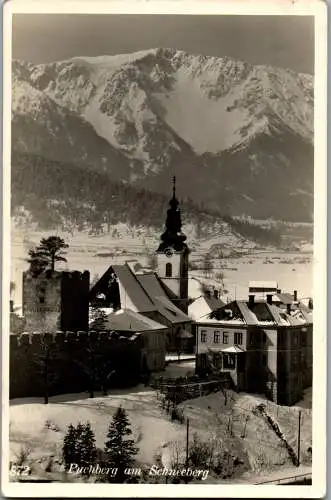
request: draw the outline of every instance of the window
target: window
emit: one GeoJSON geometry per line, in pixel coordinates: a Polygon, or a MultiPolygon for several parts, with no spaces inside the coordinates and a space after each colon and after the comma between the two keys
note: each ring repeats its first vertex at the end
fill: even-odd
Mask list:
{"type": "Polygon", "coordinates": [[[219,331],[215,331],[214,334],[214,343],[218,343],[216,344],[220,343],[220,333],[219,331]]]}
{"type": "Polygon", "coordinates": [[[235,367],[235,359],[234,355],[230,354],[224,354],[223,357],[223,368],[226,369],[234,369],[235,367]]]}
{"type": "Polygon", "coordinates": [[[207,340],[207,332],[204,330],[202,330],[201,333],[201,343],[205,343],[207,340]]]}
{"type": "Polygon", "coordinates": [[[237,345],[242,345],[243,341],[243,336],[242,332],[235,332],[234,335],[234,344],[237,345]]]}
{"type": "Polygon", "coordinates": [[[223,332],[223,344],[228,344],[229,336],[228,337],[228,332],[223,332]]]}
{"type": "Polygon", "coordinates": [[[39,301],[41,304],[45,303],[45,299],[42,295],[40,298],[39,296],[39,301]]]}
{"type": "Polygon", "coordinates": [[[172,264],[170,263],[166,263],[166,277],[172,277],[172,264]]]}

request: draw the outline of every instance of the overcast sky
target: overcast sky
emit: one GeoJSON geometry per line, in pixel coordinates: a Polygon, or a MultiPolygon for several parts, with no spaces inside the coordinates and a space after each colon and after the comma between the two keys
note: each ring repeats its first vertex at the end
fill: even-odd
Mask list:
{"type": "Polygon", "coordinates": [[[255,64],[265,64],[279,66],[313,74],[314,60],[314,18],[303,16],[236,16],[140,15],[95,15],[15,14],[13,18],[13,57],[36,63],[67,59],[76,56],[93,56],[109,54],[127,53],[151,48],[162,47],[176,48],[197,54],[228,56],[255,64]]]}

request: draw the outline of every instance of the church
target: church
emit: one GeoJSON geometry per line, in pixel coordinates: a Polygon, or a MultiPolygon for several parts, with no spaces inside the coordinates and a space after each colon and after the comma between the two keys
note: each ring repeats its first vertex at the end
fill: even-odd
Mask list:
{"type": "Polygon", "coordinates": [[[174,176],[173,181],[172,195],[167,212],[164,231],[160,238],[160,243],[156,251],[156,271],[139,274],[135,274],[128,263],[121,265],[111,265],[90,291],[90,303],[92,307],[98,307],[109,311],[109,315],[120,310],[129,310],[149,318],[166,327],[166,348],[168,352],[194,352],[194,338],[192,334],[192,321],[188,315],[189,298],[188,293],[188,277],[189,249],[186,243],[186,237],[183,233],[179,202],[176,196],[176,180],[174,176]]]}

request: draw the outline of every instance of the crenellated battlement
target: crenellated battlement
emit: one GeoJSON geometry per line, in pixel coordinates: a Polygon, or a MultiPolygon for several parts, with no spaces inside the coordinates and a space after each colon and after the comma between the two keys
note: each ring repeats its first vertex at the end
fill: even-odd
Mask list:
{"type": "Polygon", "coordinates": [[[112,330],[92,331],[82,331],[74,332],[70,331],[42,332],[23,332],[17,335],[12,334],[10,337],[10,345],[11,349],[18,348],[23,346],[34,345],[47,344],[51,346],[55,344],[60,345],[67,343],[72,343],[83,342],[87,340],[92,340],[96,342],[105,341],[116,341],[129,340],[133,337],[140,334],[134,334],[129,337],[125,337],[112,330]]]}
{"type": "Polygon", "coordinates": [[[32,274],[29,270],[23,272],[23,277],[28,280],[39,280],[43,279],[50,280],[73,279],[78,280],[89,280],[90,276],[90,272],[88,270],[80,271],[74,270],[76,271],[57,271],[47,270],[41,273],[36,276],[32,274]]]}
{"type": "Polygon", "coordinates": [[[111,384],[120,384],[126,381],[135,384],[139,376],[141,363],[141,346],[139,340],[139,335],[134,334],[125,337],[113,331],[73,331],[36,332],[24,332],[18,335],[10,334],[10,398],[43,396],[46,365],[48,376],[50,381],[49,394],[71,393],[87,390],[89,386],[88,374],[92,361],[95,365],[93,369],[101,371],[109,366],[116,371],[116,377],[111,380],[111,384]]]}

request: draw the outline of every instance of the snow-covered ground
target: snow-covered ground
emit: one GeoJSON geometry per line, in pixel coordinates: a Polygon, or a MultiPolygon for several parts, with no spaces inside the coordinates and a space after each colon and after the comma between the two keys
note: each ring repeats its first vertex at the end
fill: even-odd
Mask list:
{"type": "MultiPolygon", "coordinates": [[[[220,288],[222,283],[217,275],[223,273],[224,288],[229,292],[223,297],[224,301],[236,298],[247,298],[249,281],[256,280],[266,280],[277,281],[280,288],[285,291],[298,290],[299,298],[312,296],[312,281],[313,267],[311,254],[269,251],[265,252],[251,249],[250,252],[239,256],[213,259],[214,270],[211,276],[206,278],[202,271],[190,271],[189,295],[192,299],[201,295],[201,282],[220,288]]],[[[73,237],[68,233],[58,233],[69,245],[66,268],[73,270],[90,270],[91,281],[95,275],[101,276],[111,264],[122,264],[127,261],[133,266],[138,263],[145,267],[148,262],[148,258],[154,251],[157,246],[159,235],[151,232],[149,237],[144,230],[137,228],[134,232],[124,224],[118,228],[121,239],[113,238],[108,234],[100,236],[92,236],[85,233],[75,233],[73,237]]],[[[28,266],[26,260],[29,249],[37,245],[42,237],[48,237],[50,233],[30,230],[25,232],[14,228],[12,232],[11,249],[11,279],[17,284],[12,297],[17,304],[22,304],[22,273],[28,266]]],[[[192,245],[193,250],[190,255],[190,261],[202,266],[205,256],[215,239],[210,240],[192,245]]]]}
{"type": "MultiPolygon", "coordinates": [[[[50,455],[60,459],[62,441],[68,425],[89,421],[95,433],[97,447],[103,448],[109,423],[116,408],[121,405],[127,412],[132,426],[134,438],[139,448],[138,461],[143,464],[155,464],[157,456],[166,464],[173,459],[174,450],[181,452],[185,448],[186,426],[172,421],[159,404],[156,392],[142,386],[127,390],[114,390],[107,396],[97,396],[92,399],[83,394],[64,395],[50,398],[49,405],[44,405],[41,399],[31,398],[10,401],[10,449],[11,459],[15,460],[22,447],[31,450],[28,460],[36,476],[44,470],[50,455]]],[[[213,393],[181,404],[185,416],[190,422],[190,443],[196,433],[204,441],[216,440],[231,451],[232,456],[237,457],[246,465],[247,475],[250,470],[249,479],[261,470],[270,470],[286,468],[291,465],[288,454],[280,440],[261,417],[251,411],[261,402],[267,403],[267,410],[279,423],[282,430],[291,443],[295,438],[298,408],[281,407],[269,402],[258,396],[234,393],[228,390],[226,400],[222,393],[213,393]],[[230,424],[233,432],[228,432],[230,424]]],[[[307,449],[311,444],[311,412],[304,410],[301,436],[302,460],[307,460],[307,449]]]]}

